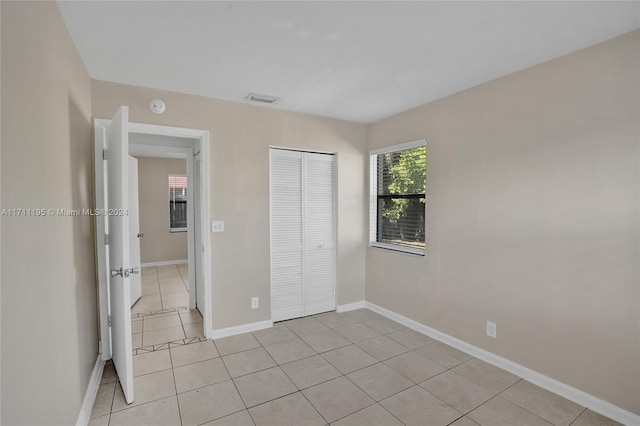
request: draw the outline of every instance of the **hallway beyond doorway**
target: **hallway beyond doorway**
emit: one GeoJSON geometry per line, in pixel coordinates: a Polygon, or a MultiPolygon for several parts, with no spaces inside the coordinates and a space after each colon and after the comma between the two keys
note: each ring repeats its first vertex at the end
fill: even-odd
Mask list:
{"type": "Polygon", "coordinates": [[[186,264],[142,267],[142,297],[132,307],[132,346],[134,355],[158,350],[204,340],[202,317],[197,309],[189,310],[188,273],[186,264]]]}

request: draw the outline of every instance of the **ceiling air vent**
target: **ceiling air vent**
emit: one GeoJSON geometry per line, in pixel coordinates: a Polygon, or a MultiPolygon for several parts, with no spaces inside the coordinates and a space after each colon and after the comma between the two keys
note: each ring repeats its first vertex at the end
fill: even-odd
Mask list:
{"type": "Polygon", "coordinates": [[[256,94],[257,93],[251,93],[244,99],[251,102],[254,102],[266,104],[271,104],[277,101],[279,99],[277,98],[272,96],[256,94]]]}

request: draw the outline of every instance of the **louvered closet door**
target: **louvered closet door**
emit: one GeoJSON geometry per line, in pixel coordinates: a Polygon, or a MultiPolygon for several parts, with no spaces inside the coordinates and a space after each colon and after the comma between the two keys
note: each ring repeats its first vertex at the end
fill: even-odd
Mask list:
{"type": "Polygon", "coordinates": [[[303,266],[304,276],[304,297],[305,315],[311,315],[335,309],[335,201],[335,164],[333,155],[310,153],[304,153],[303,177],[304,187],[303,193],[304,201],[304,262],[303,266]]]}
{"type": "Polygon", "coordinates": [[[271,262],[272,320],[277,321],[304,316],[302,247],[303,220],[302,201],[302,153],[293,151],[270,149],[271,171],[271,262]]]}

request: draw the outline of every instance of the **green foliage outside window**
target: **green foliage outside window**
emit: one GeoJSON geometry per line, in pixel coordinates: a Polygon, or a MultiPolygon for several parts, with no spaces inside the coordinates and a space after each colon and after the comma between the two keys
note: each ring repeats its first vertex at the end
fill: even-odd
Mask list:
{"type": "Polygon", "coordinates": [[[420,146],[415,148],[378,155],[378,241],[399,244],[424,247],[425,237],[425,203],[426,181],[426,146],[420,146]]]}

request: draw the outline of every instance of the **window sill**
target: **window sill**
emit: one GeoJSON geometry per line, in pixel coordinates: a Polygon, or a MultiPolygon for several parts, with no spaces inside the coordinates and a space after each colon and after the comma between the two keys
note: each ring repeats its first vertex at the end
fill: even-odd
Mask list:
{"type": "Polygon", "coordinates": [[[399,253],[412,255],[414,256],[418,256],[425,257],[425,249],[408,247],[400,246],[396,245],[377,242],[371,242],[369,247],[380,249],[397,252],[399,253]]]}
{"type": "Polygon", "coordinates": [[[171,230],[170,228],[170,233],[180,233],[189,231],[186,229],[188,228],[172,228],[171,230]]]}

